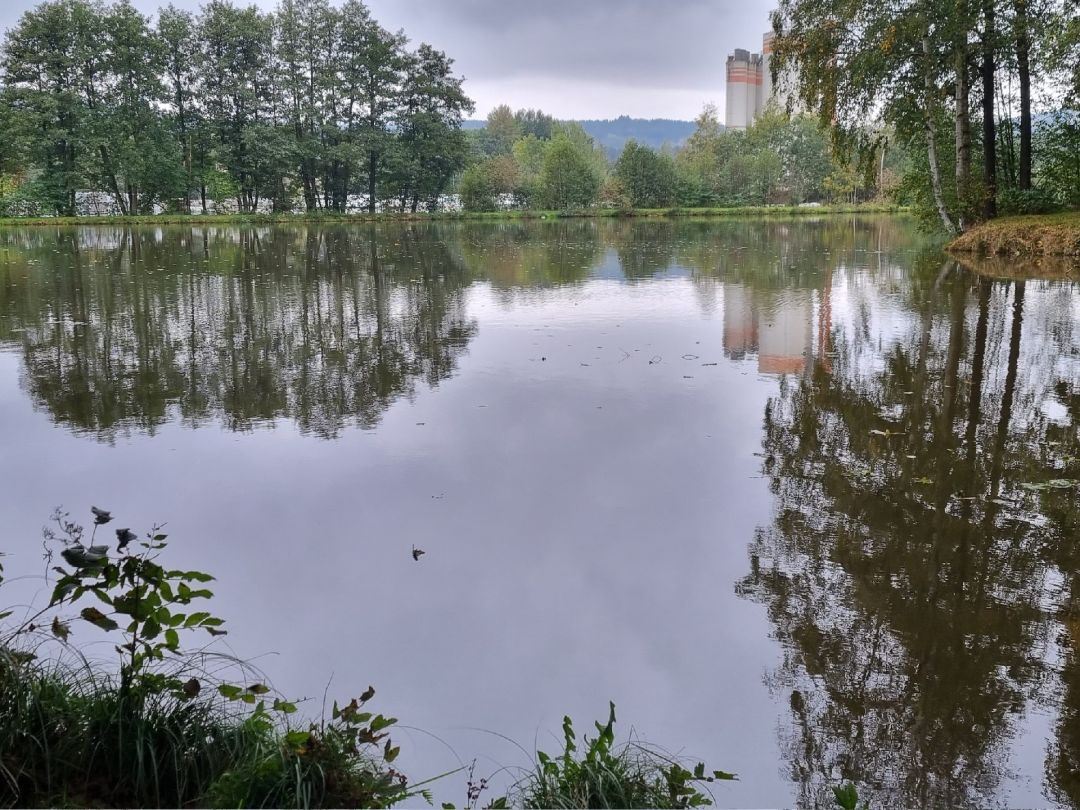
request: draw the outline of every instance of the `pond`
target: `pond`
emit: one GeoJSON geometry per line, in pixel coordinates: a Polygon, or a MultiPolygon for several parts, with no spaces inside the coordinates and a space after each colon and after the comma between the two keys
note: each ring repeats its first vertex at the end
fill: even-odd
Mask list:
{"type": "MultiPolygon", "coordinates": [[[[376,708],[401,718],[402,767],[416,779],[477,759],[476,774],[508,780],[536,748],[555,751],[564,713],[586,730],[616,702],[617,730],[740,776],[713,789],[718,806],[829,805],[832,785],[855,780],[861,797],[892,806],[990,806],[1080,803],[1080,285],[1062,280],[995,280],[956,264],[903,217],[808,217],[784,220],[588,220],[335,226],[48,227],[0,230],[0,509],[8,573],[41,573],[41,527],[59,503],[81,518],[96,503],[139,531],[166,522],[172,560],[216,574],[215,612],[228,619],[227,651],[255,662],[282,693],[308,698],[307,713],[376,685],[376,708]]],[[[464,776],[438,784],[438,799],[463,803],[464,776]]]]}

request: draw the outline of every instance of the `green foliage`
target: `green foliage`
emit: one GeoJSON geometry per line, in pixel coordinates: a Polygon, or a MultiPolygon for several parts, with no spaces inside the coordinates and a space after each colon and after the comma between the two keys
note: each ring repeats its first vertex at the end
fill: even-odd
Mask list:
{"type": "Polygon", "coordinates": [[[707,806],[711,804],[710,798],[699,790],[698,785],[736,778],[734,774],[716,771],[706,775],[704,764],[698,763],[692,771],[658,752],[630,743],[616,747],[614,734],[615,706],[610,704],[608,721],[604,724],[596,723],[597,736],[591,740],[583,736],[584,755],[578,756],[577,738],[570,718],[565,716],[563,724],[564,746],[562,754],[556,758],[538,751],[535,771],[520,783],[510,798],[511,805],[529,808],[678,808],[707,806]]]}
{"type": "Polygon", "coordinates": [[[386,807],[420,794],[391,764],[400,752],[387,735],[396,720],[363,709],[376,693],[372,687],[342,708],[335,703],[331,719],[299,728],[290,724],[296,703],[272,697],[270,688],[259,681],[244,686],[211,680],[203,663],[208,653],[187,651],[180,640],[196,632],[221,635],[223,621],[197,605],[213,596],[204,586],[214,578],[200,571],[168,570],[158,562],[168,543],[157,528],[141,539],[127,528],[115,530],[116,546],[95,543],[97,529],[113,521],[111,513],[94,508],[94,531],[84,543],[85,529],[59,510],[45,536],[49,560],[58,552],[67,567],[53,566],[58,575],[46,606],[0,636],[0,756],[5,778],[0,781],[0,805],[71,806],[386,807]],[[118,679],[85,662],[78,666],[37,658],[48,637],[67,647],[89,626],[121,637],[118,679]]]}
{"type": "Polygon", "coordinates": [[[182,699],[165,692],[122,693],[110,679],[87,669],[71,669],[27,660],[8,647],[0,656],[0,746],[6,778],[0,781],[0,804],[7,806],[49,806],[178,807],[196,804],[216,777],[252,739],[244,720],[207,702],[182,699]]]}
{"type": "MultiPolygon", "coordinates": [[[[70,568],[53,567],[58,575],[46,611],[53,612],[52,633],[66,642],[72,620],[58,611],[63,608],[73,607],[93,596],[95,603],[79,610],[80,619],[107,632],[119,631],[123,639],[114,647],[121,657],[120,674],[122,691],[128,692],[146,687],[156,692],[168,692],[176,696],[184,696],[184,683],[177,677],[163,677],[149,665],[180,653],[180,634],[201,629],[211,635],[223,635],[222,620],[203,610],[190,610],[198,601],[212,598],[212,592],[202,586],[214,579],[203,572],[164,569],[156,560],[166,547],[166,536],[156,529],[140,539],[127,528],[116,530],[117,556],[109,556],[109,545],[93,545],[98,527],[112,520],[108,512],[97,515],[89,544],[83,544],[84,527],[69,520],[66,513],[57,512],[54,516],[55,529],[46,529],[46,540],[60,546],[60,555],[70,568]]],[[[21,635],[24,626],[14,632],[21,635]]]]}
{"type": "Polygon", "coordinates": [[[858,794],[854,785],[850,783],[847,783],[833,788],[834,798],[835,804],[843,810],[857,810],[858,806],[858,794]]]}
{"type": "Polygon", "coordinates": [[[404,99],[400,115],[398,145],[404,157],[402,167],[389,181],[400,188],[399,194],[413,212],[422,201],[429,210],[434,210],[438,199],[465,160],[466,142],[460,128],[463,111],[472,110],[472,103],[462,91],[462,80],[452,75],[452,59],[423,43],[408,63],[405,74],[404,99]]]}
{"type": "Polygon", "coordinates": [[[257,710],[245,723],[253,733],[251,741],[225,771],[218,776],[207,790],[208,803],[215,807],[388,807],[420,794],[409,788],[406,777],[390,766],[399,753],[384,731],[397,721],[359,709],[375,694],[371,688],[341,709],[335,702],[331,721],[312,725],[305,730],[291,730],[281,734],[265,712],[257,710]]]}
{"type": "Polygon", "coordinates": [[[631,140],[627,143],[614,168],[614,175],[622,184],[623,188],[628,195],[632,206],[643,208],[670,207],[675,201],[675,170],[674,161],[669,157],[658,153],[631,140]]]}
{"type": "Polygon", "coordinates": [[[865,801],[860,804],[857,790],[854,784],[850,783],[844,783],[843,785],[833,787],[834,801],[835,805],[843,810],[869,810],[869,802],[865,801]]]}
{"type": "Polygon", "coordinates": [[[1036,160],[1037,188],[1045,189],[1048,196],[1070,207],[1080,207],[1080,113],[1073,111],[1062,111],[1055,115],[1049,116],[1035,127],[1033,148],[1036,160]]]}
{"type": "MultiPolygon", "coordinates": [[[[1080,201],[1074,191],[1080,178],[1075,146],[1058,152],[1057,144],[1041,155],[1033,147],[1032,104],[1032,88],[1044,109],[1061,111],[1076,102],[1069,90],[1077,75],[1075,55],[1080,51],[1080,14],[1075,3],[990,0],[984,2],[883,4],[860,0],[782,0],[772,16],[774,32],[773,75],[787,80],[797,104],[832,129],[834,143],[852,153],[852,161],[864,173],[879,152],[886,133],[916,159],[906,165],[899,191],[916,202],[923,222],[954,233],[965,230],[981,216],[995,216],[992,194],[1013,187],[1029,190],[1033,173],[1059,202],[1080,201]],[[1051,177],[1069,178],[1055,184],[1051,177]]],[[[1075,120],[1068,115],[1051,114],[1060,125],[1075,120]]],[[[880,186],[885,184],[884,160],[877,169],[880,186]]],[[[1055,133],[1075,142],[1066,125],[1055,133]]],[[[836,186],[851,186],[847,178],[837,178],[836,186]]],[[[1006,207],[1019,200],[1004,197],[1006,207]]]]}
{"type": "MultiPolygon", "coordinates": [[[[100,3],[87,0],[48,0],[27,13],[5,34],[0,122],[11,138],[0,150],[0,171],[11,171],[33,193],[34,207],[59,215],[75,215],[77,190],[106,190],[122,214],[145,214],[157,209],[188,211],[190,196],[213,197],[209,181],[223,173],[228,179],[228,200],[241,212],[257,212],[269,201],[274,212],[291,210],[298,195],[309,212],[321,207],[344,212],[349,194],[366,193],[369,211],[390,197],[414,210],[422,203],[430,207],[465,162],[465,139],[460,130],[462,114],[473,109],[447,56],[423,43],[410,53],[403,34],[383,30],[359,0],[335,8],[323,0],[285,0],[274,14],[220,0],[207,3],[196,16],[171,7],[162,10],[155,27],[128,2],[100,3]]],[[[5,205],[9,213],[28,207],[19,199],[5,205]]]]}
{"type": "Polygon", "coordinates": [[[514,114],[518,129],[524,137],[532,137],[541,140],[550,139],[554,133],[556,123],[553,117],[544,113],[538,109],[519,109],[514,114]]]}
{"type": "Polygon", "coordinates": [[[1045,188],[1038,187],[1029,189],[1022,189],[1014,188],[1003,191],[998,198],[999,212],[1003,215],[1033,215],[1054,213],[1061,210],[1063,206],[1053,194],[1045,188]]]}
{"type": "Polygon", "coordinates": [[[595,201],[601,181],[582,145],[572,140],[570,136],[560,133],[549,144],[545,152],[540,178],[541,197],[546,208],[554,210],[568,210],[586,208],[595,201]]]}
{"type": "Polygon", "coordinates": [[[707,106],[696,121],[696,129],[676,158],[677,179],[675,185],[679,204],[687,206],[797,204],[825,199],[853,200],[850,190],[827,182],[830,174],[846,171],[846,164],[833,154],[826,130],[808,116],[790,116],[771,107],[745,131],[727,130],[721,128],[716,107],[707,106]]]}
{"type": "Polygon", "coordinates": [[[474,164],[463,172],[459,181],[459,192],[464,210],[471,212],[489,212],[496,210],[496,192],[494,183],[486,167],[481,164],[474,164]]]}

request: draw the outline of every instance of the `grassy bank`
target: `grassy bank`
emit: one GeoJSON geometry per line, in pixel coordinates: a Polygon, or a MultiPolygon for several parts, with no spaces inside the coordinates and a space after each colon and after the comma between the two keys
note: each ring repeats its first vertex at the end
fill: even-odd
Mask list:
{"type": "Polygon", "coordinates": [[[615,744],[615,705],[595,737],[578,736],[569,717],[563,721],[563,750],[553,757],[539,751],[505,794],[490,796],[487,779],[474,775],[475,765],[413,782],[394,765],[400,751],[390,736],[397,721],[369,710],[376,691],[370,686],[344,706],[334,703],[330,716],[304,720],[297,704],[276,695],[249,665],[213,651],[213,638],[224,634],[223,621],[204,608],[213,595],[205,586],[214,578],[200,571],[171,570],[161,565],[167,538],[154,529],[143,540],[127,529],[116,530],[114,544],[96,534],[113,516],[96,508],[90,532],[59,510],[44,534],[51,595],[45,605],[0,612],[0,807],[375,807],[432,804],[431,783],[463,772],[465,807],[694,807],[710,804],[708,783],[735,778],[733,774],[683,766],[679,759],[636,741],[615,744]],[[101,644],[102,634],[115,641],[116,664],[89,660],[84,653],[101,644]]]}
{"type": "Polygon", "coordinates": [[[1071,257],[1080,261],[1080,211],[1047,215],[1007,217],[980,224],[950,242],[946,247],[949,251],[987,257],[1004,256],[1038,257],[1043,256],[1071,257]]]}
{"type": "Polygon", "coordinates": [[[350,213],[344,214],[329,212],[290,214],[166,214],[139,216],[97,216],[0,218],[0,227],[24,226],[219,224],[322,223],[481,221],[506,221],[575,218],[718,218],[741,217],[783,217],[817,215],[895,213],[905,210],[897,206],[867,203],[852,205],[835,205],[812,207],[788,206],[757,206],[701,208],[629,209],[595,208],[570,211],[515,210],[490,212],[418,212],[350,213]]]}
{"type": "MultiPolygon", "coordinates": [[[[0,802],[6,807],[385,807],[415,795],[418,788],[408,785],[387,762],[380,745],[359,746],[355,730],[338,718],[328,723],[292,727],[274,715],[264,701],[250,708],[242,702],[234,704],[219,695],[203,697],[158,688],[152,681],[140,678],[126,685],[93,667],[31,661],[11,650],[0,652],[0,747],[5,778],[0,785],[0,802]]],[[[241,694],[256,695],[263,688],[253,684],[241,694]]]]}

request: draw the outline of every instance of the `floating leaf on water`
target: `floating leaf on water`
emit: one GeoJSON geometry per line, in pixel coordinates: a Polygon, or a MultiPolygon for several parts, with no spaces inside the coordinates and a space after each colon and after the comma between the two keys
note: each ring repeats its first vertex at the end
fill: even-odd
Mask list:
{"type": "Polygon", "coordinates": [[[913,483],[920,484],[929,485],[934,483],[933,479],[926,477],[921,477],[913,479],[913,483]]]}
{"type": "Polygon", "coordinates": [[[1044,482],[1030,482],[1020,484],[1020,487],[1031,492],[1039,492],[1058,489],[1069,489],[1080,483],[1080,481],[1069,479],[1052,479],[1044,482]]]}

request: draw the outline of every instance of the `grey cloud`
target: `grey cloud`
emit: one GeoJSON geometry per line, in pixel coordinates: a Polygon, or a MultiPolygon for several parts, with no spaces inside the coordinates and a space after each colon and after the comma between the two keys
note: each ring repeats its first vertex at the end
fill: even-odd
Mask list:
{"type": "MultiPolygon", "coordinates": [[[[735,46],[758,50],[774,0],[683,0],[676,2],[640,0],[550,0],[535,3],[516,0],[368,0],[374,14],[387,29],[403,28],[414,44],[423,40],[448,53],[467,80],[466,89],[476,100],[480,116],[494,105],[504,101],[515,107],[541,106],[559,117],[612,117],[620,114],[691,118],[706,100],[722,103],[724,88],[724,59],[735,46]]],[[[38,0],[7,0],[0,9],[0,26],[9,27],[38,0]]],[[[153,13],[162,3],[152,0],[132,0],[143,13],[153,13]]],[[[173,0],[177,6],[197,10],[200,0],[173,0]]],[[[256,0],[256,4],[268,10],[276,6],[276,0],[256,0]]]]}
{"type": "Polygon", "coordinates": [[[721,83],[725,54],[734,47],[757,47],[767,26],[768,0],[734,3],[729,0],[689,0],[673,3],[621,0],[598,2],[560,0],[538,3],[467,0],[440,4],[429,0],[374,0],[372,6],[382,19],[394,18],[414,37],[423,34],[456,58],[461,69],[472,78],[524,76],[596,81],[631,87],[642,86],[708,90],[721,83]]]}

